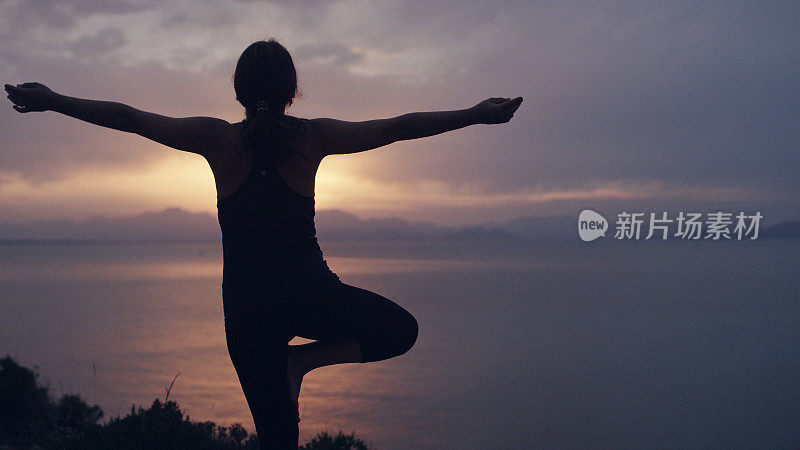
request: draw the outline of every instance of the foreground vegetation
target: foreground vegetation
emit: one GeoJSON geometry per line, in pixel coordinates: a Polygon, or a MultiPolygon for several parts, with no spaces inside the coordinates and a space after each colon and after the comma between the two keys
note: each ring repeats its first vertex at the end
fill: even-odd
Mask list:
{"type": "MultiPolygon", "coordinates": [[[[211,422],[193,422],[183,415],[176,402],[155,400],[148,409],[132,407],[130,413],[124,417],[114,417],[106,423],[99,423],[104,414],[98,405],[89,406],[78,395],[65,395],[56,401],[52,400],[47,388],[39,385],[36,373],[19,365],[8,356],[0,360],[0,448],[115,449],[259,449],[257,435],[250,434],[239,424],[223,427],[211,422]]],[[[352,434],[346,436],[340,432],[336,436],[323,432],[299,448],[303,450],[368,450],[367,446],[352,434]]]]}

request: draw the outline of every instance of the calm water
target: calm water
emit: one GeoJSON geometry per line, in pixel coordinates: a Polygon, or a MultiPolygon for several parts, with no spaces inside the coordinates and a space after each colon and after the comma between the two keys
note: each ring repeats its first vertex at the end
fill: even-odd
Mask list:
{"type": "MultiPolygon", "coordinates": [[[[301,443],[322,430],[353,432],[379,448],[453,448],[769,446],[796,447],[800,444],[800,241],[660,242],[620,242],[517,244],[322,243],[329,263],[345,282],[378,292],[404,306],[418,318],[421,330],[416,346],[407,354],[389,361],[322,368],[305,376],[301,398],[301,443]]],[[[125,415],[132,404],[148,406],[180,371],[171,395],[192,418],[226,424],[241,422],[252,431],[251,419],[225,348],[221,300],[221,248],[215,244],[0,244],[0,354],[9,354],[26,367],[36,366],[54,394],[75,393],[101,406],[108,416],[125,415]]]]}

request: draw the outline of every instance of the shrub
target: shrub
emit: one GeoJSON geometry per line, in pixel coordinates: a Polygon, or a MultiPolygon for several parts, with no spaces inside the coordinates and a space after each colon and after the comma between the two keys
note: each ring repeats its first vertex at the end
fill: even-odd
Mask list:
{"type": "MultiPolygon", "coordinates": [[[[89,406],[77,395],[65,395],[56,402],[51,401],[47,387],[39,386],[37,373],[19,365],[8,356],[0,361],[0,446],[69,449],[205,449],[213,450],[244,449],[259,449],[257,435],[250,435],[238,422],[228,427],[219,426],[212,422],[194,422],[184,416],[176,402],[155,400],[148,409],[131,407],[130,413],[123,418],[117,417],[104,424],[97,424],[103,413],[98,405],[89,406]]],[[[340,431],[335,437],[324,431],[299,448],[303,450],[368,450],[367,446],[353,434],[345,435],[340,431]]]]}
{"type": "Polygon", "coordinates": [[[300,446],[298,450],[369,450],[365,443],[361,440],[354,437],[354,433],[345,436],[340,430],[337,435],[333,436],[326,432],[320,432],[310,441],[304,445],[300,446]]]}

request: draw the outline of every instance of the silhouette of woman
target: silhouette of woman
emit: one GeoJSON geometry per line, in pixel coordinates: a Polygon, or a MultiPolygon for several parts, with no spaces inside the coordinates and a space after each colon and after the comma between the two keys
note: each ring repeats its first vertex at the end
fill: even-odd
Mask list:
{"type": "Polygon", "coordinates": [[[342,282],[328,267],[317,242],[314,221],[314,179],[320,163],[326,155],[362,152],[398,141],[430,136],[476,124],[508,123],[523,99],[491,98],[463,110],[410,113],[386,119],[351,122],[326,118],[306,119],[285,115],[297,92],[297,76],[291,56],[283,46],[272,39],[253,43],[239,57],[233,80],[237,99],[245,109],[246,118],[237,124],[210,117],[173,118],[139,110],[120,103],[73,98],[56,93],[38,82],[4,86],[15,110],[22,113],[51,110],[104,127],[135,133],[175,149],[203,155],[213,171],[218,197],[218,215],[223,237],[223,301],[228,349],[254,420],[262,448],[297,448],[299,415],[297,404],[303,375],[316,368],[341,363],[380,361],[406,353],[417,340],[418,325],[412,314],[381,295],[342,282]],[[295,335],[316,341],[301,345],[288,345],[295,335]]]}

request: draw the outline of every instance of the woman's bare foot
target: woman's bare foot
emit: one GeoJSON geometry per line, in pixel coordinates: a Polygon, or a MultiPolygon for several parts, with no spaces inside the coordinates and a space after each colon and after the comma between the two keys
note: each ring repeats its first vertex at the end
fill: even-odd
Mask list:
{"type": "Polygon", "coordinates": [[[298,410],[298,422],[299,414],[298,402],[301,384],[304,375],[313,369],[335,364],[361,362],[362,358],[360,344],[355,339],[346,341],[332,342],[325,342],[317,341],[305,344],[288,346],[287,371],[287,376],[290,394],[295,406],[298,410]]]}

